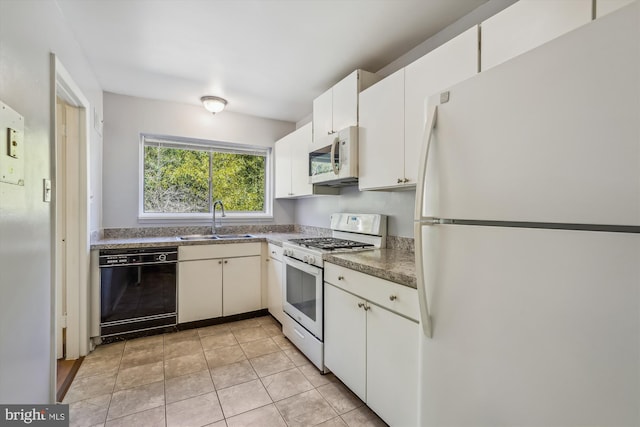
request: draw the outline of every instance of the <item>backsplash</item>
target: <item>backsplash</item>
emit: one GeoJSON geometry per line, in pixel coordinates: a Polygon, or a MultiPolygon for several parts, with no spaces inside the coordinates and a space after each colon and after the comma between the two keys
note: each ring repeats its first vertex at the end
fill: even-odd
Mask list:
{"type": "Polygon", "coordinates": [[[387,248],[392,249],[410,252],[414,253],[414,239],[405,237],[393,236],[387,236],[387,248]]]}
{"type": "MultiPolygon", "coordinates": [[[[203,234],[211,234],[211,226],[181,226],[179,227],[150,227],[128,228],[110,228],[103,231],[104,238],[127,238],[150,237],[178,236],[182,235],[203,234]]],[[[288,233],[295,232],[293,225],[265,225],[258,224],[254,225],[228,226],[222,226],[216,227],[216,233],[221,234],[244,233],[267,233],[271,232],[284,233],[288,233]]]]}

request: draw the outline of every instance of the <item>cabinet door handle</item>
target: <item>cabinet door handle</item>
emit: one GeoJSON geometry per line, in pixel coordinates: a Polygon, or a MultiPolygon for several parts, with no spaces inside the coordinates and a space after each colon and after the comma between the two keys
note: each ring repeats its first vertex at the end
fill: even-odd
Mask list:
{"type": "Polygon", "coordinates": [[[222,264],[222,261],[218,261],[218,264],[222,264]]]}
{"type": "Polygon", "coordinates": [[[370,310],[371,308],[368,304],[364,304],[363,310],[364,309],[366,311],[370,310]]]}
{"type": "Polygon", "coordinates": [[[409,182],[410,180],[408,178],[404,178],[403,181],[405,183],[409,182]]]}
{"type": "Polygon", "coordinates": [[[276,251],[271,251],[271,254],[276,255],[276,251]]]}
{"type": "Polygon", "coordinates": [[[340,281],[344,280],[344,276],[340,276],[342,275],[338,276],[338,280],[340,281]]]}
{"type": "Polygon", "coordinates": [[[266,261],[267,262],[271,261],[267,258],[266,261]]]}
{"type": "Polygon", "coordinates": [[[224,260],[224,264],[227,264],[229,262],[226,260],[224,260]]]}
{"type": "Polygon", "coordinates": [[[403,179],[402,178],[398,178],[397,181],[397,183],[402,183],[403,181],[403,179]]]}
{"type": "Polygon", "coordinates": [[[390,301],[393,301],[397,299],[397,296],[395,295],[390,295],[389,298],[390,301]]]}
{"type": "Polygon", "coordinates": [[[360,302],[359,304],[358,302],[358,307],[361,308],[365,307],[364,306],[364,303],[360,302]]]}

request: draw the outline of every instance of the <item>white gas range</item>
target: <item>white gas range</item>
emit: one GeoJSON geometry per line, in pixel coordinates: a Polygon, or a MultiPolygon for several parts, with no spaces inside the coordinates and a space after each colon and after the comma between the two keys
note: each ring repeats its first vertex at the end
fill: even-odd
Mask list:
{"type": "Polygon", "coordinates": [[[378,214],[362,214],[340,213],[331,215],[332,236],[297,239],[293,239],[283,243],[284,263],[283,309],[286,314],[282,332],[323,372],[327,372],[324,365],[323,330],[323,297],[324,293],[323,276],[324,254],[370,250],[386,247],[387,216],[378,214]]]}

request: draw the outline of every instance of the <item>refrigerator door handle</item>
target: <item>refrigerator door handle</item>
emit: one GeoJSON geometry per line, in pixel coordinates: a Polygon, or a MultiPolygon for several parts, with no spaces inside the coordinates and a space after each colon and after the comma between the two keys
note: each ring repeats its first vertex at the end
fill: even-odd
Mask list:
{"type": "Polygon", "coordinates": [[[438,108],[436,104],[430,109],[428,118],[424,132],[418,181],[416,189],[414,234],[416,265],[416,277],[420,311],[421,317],[421,322],[425,336],[432,338],[432,320],[429,311],[423,263],[422,228],[423,225],[434,225],[441,222],[435,218],[423,218],[422,213],[424,194],[424,189],[428,156],[434,127],[435,129],[438,108]]]}
{"type": "Polygon", "coordinates": [[[415,215],[414,217],[416,221],[423,219],[423,211],[422,211],[424,199],[424,188],[426,179],[426,175],[428,163],[428,157],[430,149],[433,132],[436,125],[437,119],[438,106],[434,105],[429,111],[428,117],[423,134],[422,146],[421,150],[420,161],[416,191],[415,208],[415,215]]]}

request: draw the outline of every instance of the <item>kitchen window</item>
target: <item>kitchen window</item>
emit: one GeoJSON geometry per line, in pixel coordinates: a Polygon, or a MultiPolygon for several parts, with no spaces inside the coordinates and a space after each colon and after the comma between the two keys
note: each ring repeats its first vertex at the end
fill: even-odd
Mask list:
{"type": "Polygon", "coordinates": [[[235,219],[263,217],[272,217],[270,174],[270,158],[271,148],[255,146],[185,138],[142,135],[140,155],[140,198],[139,215],[141,219],[161,220],[182,219],[201,220],[211,218],[213,202],[219,199],[223,202],[227,216],[235,219]]]}

